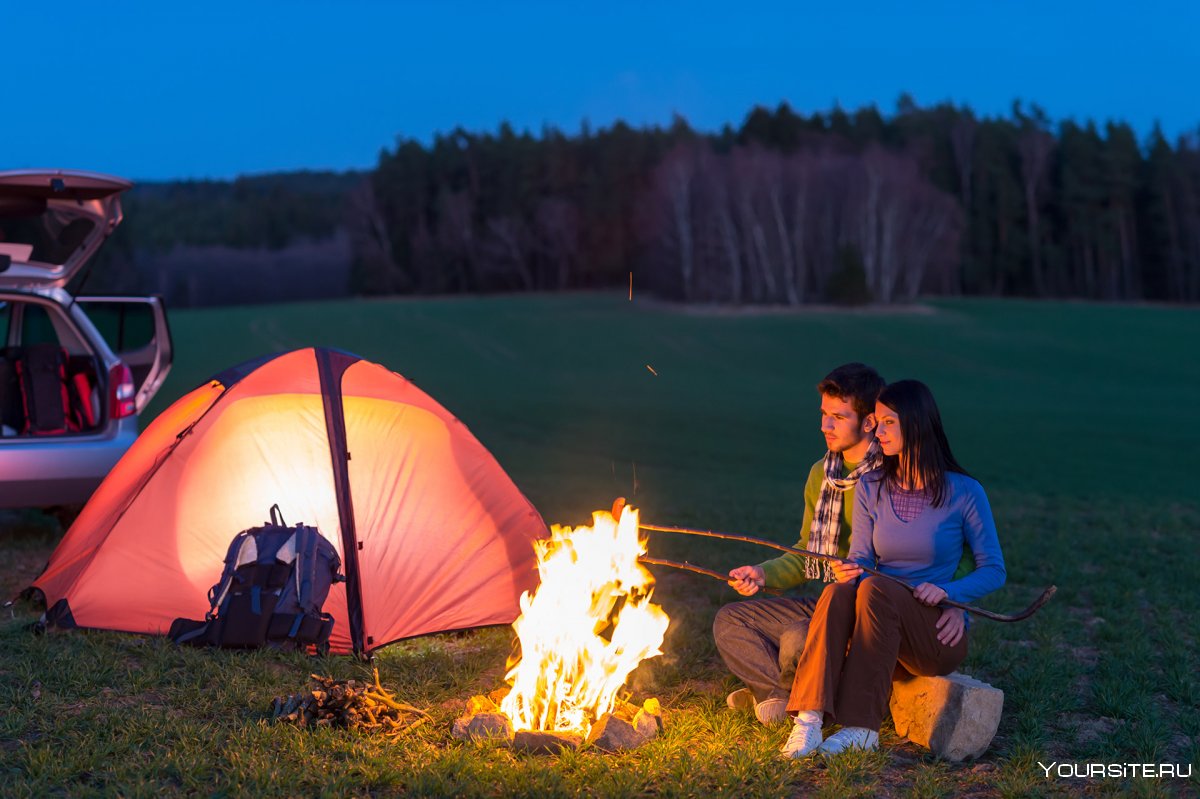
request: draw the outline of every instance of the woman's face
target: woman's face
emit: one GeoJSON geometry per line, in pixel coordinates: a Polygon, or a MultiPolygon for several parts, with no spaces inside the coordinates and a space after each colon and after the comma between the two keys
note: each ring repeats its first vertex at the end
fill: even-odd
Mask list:
{"type": "Polygon", "coordinates": [[[875,411],[876,425],[875,434],[884,454],[888,456],[895,456],[901,451],[903,444],[903,439],[901,431],[899,418],[895,411],[881,402],[877,402],[875,411]]]}

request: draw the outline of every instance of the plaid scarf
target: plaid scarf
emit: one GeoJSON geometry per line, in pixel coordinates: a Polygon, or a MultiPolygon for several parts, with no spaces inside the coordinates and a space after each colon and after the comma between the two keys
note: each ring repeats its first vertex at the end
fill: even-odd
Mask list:
{"type": "MultiPolygon", "coordinates": [[[[882,451],[877,441],[873,438],[864,458],[846,478],[841,477],[844,464],[843,455],[839,452],[828,451],[824,458],[824,478],[820,494],[815,506],[807,549],[814,552],[836,556],[843,502],[843,493],[855,487],[861,476],[880,467],[882,463],[882,451]]],[[[806,577],[813,579],[820,577],[826,582],[832,582],[835,578],[831,562],[806,557],[806,577]]]]}

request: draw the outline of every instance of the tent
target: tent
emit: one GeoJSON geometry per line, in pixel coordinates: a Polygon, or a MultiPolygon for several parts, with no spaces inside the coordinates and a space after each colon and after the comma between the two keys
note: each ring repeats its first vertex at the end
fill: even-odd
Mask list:
{"type": "Polygon", "coordinates": [[[219,579],[228,542],[240,531],[263,523],[272,504],[279,504],[287,522],[315,525],[337,547],[348,581],[334,585],[323,608],[335,617],[330,651],[365,654],[398,640],[423,634],[512,622],[519,614],[519,596],[537,583],[533,541],[548,535],[543,519],[484,447],[459,420],[404,377],[343,351],[310,348],[260,359],[229,369],[179,399],[152,422],[99,487],[32,586],[45,595],[47,625],[165,634],[176,617],[201,618],[209,608],[206,592],[219,579]]]}

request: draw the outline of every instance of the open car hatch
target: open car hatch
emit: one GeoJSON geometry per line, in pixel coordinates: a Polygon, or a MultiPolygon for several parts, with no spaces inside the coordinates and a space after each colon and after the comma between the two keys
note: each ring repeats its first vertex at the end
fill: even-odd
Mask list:
{"type": "Polygon", "coordinates": [[[0,287],[37,286],[63,286],[72,279],[122,220],[119,196],[133,184],[120,178],[95,173],[70,170],[18,170],[0,172],[0,287]]]}

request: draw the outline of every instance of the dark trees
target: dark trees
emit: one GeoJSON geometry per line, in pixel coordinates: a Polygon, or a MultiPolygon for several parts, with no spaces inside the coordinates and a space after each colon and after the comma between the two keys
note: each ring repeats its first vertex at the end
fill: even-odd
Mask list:
{"type": "Polygon", "coordinates": [[[1142,143],[1127,124],[1066,121],[1054,128],[1044,110],[1015,103],[1008,117],[988,118],[948,103],[922,108],[905,95],[889,117],[873,107],[803,115],[786,105],[753,108],[740,126],[701,135],[679,117],[668,127],[632,128],[622,123],[569,135],[549,127],[536,135],[503,125],[493,134],[455,130],[425,143],[402,139],[366,174],[307,173],[136,186],[126,204],[126,222],[102,252],[90,289],[128,291],[147,285],[197,286],[175,292],[183,302],[222,295],[198,284],[219,278],[195,253],[223,247],[259,256],[238,257],[239,269],[279,270],[273,254],[301,244],[304,253],[348,253],[349,291],[362,294],[525,291],[624,286],[633,271],[635,284],[683,301],[788,304],[829,301],[904,302],[922,294],[952,293],[1200,302],[1200,137],[1191,134],[1172,143],[1157,129],[1142,143]],[[187,261],[189,275],[159,275],[187,261]]]}

